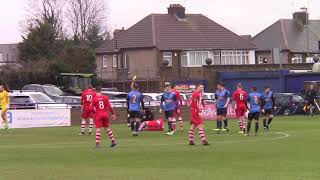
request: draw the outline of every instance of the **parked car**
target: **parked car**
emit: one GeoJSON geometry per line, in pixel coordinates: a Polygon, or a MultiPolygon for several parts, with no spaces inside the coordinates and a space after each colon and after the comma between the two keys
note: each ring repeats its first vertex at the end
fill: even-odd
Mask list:
{"type": "Polygon", "coordinates": [[[152,107],[156,106],[160,106],[161,94],[159,93],[143,93],[145,105],[147,107],[152,106],[152,107]]]}
{"type": "Polygon", "coordinates": [[[62,103],[66,103],[71,105],[78,106],[80,105],[80,97],[78,96],[66,96],[63,91],[59,88],[57,86],[48,84],[44,85],[36,84],[30,84],[23,87],[22,90],[34,91],[41,92],[45,94],[50,97],[50,98],[56,102],[62,103]]]}
{"type": "Polygon", "coordinates": [[[62,109],[71,108],[71,106],[64,103],[57,103],[45,94],[40,92],[35,92],[17,91],[13,91],[9,93],[10,101],[10,109],[62,109]]]}
{"type": "Polygon", "coordinates": [[[304,106],[304,100],[300,95],[292,93],[276,93],[274,94],[276,110],[275,113],[277,115],[284,115],[286,116],[296,114],[304,114],[303,108],[304,106]]]}

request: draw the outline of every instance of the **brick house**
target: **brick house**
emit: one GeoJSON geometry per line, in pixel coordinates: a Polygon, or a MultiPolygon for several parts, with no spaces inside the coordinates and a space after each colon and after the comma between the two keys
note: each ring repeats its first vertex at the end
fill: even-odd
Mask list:
{"type": "Polygon", "coordinates": [[[178,4],[168,6],[168,14],[151,14],[146,17],[128,29],[122,29],[114,31],[114,37],[111,41],[106,42],[96,49],[96,54],[97,74],[107,81],[125,81],[137,75],[139,79],[147,79],[151,81],[158,81],[161,79],[162,63],[165,59],[170,64],[165,68],[173,73],[177,79],[180,78],[180,69],[186,68],[197,69],[205,64],[205,60],[210,57],[213,61],[213,65],[240,65],[255,64],[255,45],[248,39],[241,37],[201,14],[185,14],[185,8],[178,4]]]}
{"type": "Polygon", "coordinates": [[[304,11],[302,12],[295,12],[292,19],[281,19],[276,22],[252,38],[252,42],[256,45],[256,63],[259,64],[267,63],[268,64],[279,64],[280,59],[283,64],[294,63],[311,63],[313,58],[307,59],[309,52],[309,58],[320,53],[320,20],[308,20],[308,14],[304,11]]]}

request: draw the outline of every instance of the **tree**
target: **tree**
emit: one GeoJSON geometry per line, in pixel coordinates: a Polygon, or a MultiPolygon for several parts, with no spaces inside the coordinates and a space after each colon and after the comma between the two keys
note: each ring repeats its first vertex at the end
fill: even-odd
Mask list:
{"type": "Polygon", "coordinates": [[[104,38],[107,34],[107,17],[106,13],[107,11],[106,4],[105,0],[69,0],[68,5],[67,16],[73,32],[73,37],[76,37],[82,41],[93,41],[89,43],[95,44],[99,38],[104,38]]]}
{"type": "Polygon", "coordinates": [[[26,35],[22,36],[23,42],[19,44],[19,59],[23,61],[32,61],[45,59],[52,60],[55,56],[61,49],[61,41],[63,38],[62,23],[60,5],[60,0],[29,0],[28,8],[29,10],[29,15],[26,22],[25,27],[25,31],[26,35]]]}

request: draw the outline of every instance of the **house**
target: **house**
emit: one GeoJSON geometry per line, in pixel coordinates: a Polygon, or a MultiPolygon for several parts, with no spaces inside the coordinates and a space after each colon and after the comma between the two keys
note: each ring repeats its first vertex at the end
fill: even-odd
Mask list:
{"type": "Polygon", "coordinates": [[[0,44],[0,65],[15,63],[17,62],[18,58],[18,53],[17,44],[0,44]]]}
{"type": "Polygon", "coordinates": [[[283,64],[294,63],[308,63],[312,62],[312,58],[308,58],[320,53],[320,20],[308,20],[308,13],[304,11],[300,12],[295,12],[292,19],[281,19],[276,22],[252,38],[252,42],[256,45],[256,64],[264,63],[273,64],[273,63],[277,64],[280,59],[283,64]]]}
{"type": "Polygon", "coordinates": [[[167,14],[151,14],[146,17],[128,29],[123,28],[115,31],[113,39],[106,42],[96,49],[97,74],[105,80],[120,81],[126,81],[136,75],[140,79],[146,79],[156,81],[160,80],[162,66],[164,61],[168,62],[167,68],[176,74],[182,68],[199,68],[206,64],[206,58],[212,58],[212,65],[234,65],[255,64],[255,45],[248,39],[241,37],[201,14],[185,14],[185,7],[178,4],[169,5],[167,14]]]}

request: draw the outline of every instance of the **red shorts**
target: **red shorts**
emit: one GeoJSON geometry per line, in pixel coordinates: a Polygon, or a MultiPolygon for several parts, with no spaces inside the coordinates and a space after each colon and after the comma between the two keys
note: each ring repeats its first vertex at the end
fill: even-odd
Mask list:
{"type": "Polygon", "coordinates": [[[95,113],[94,112],[93,108],[83,108],[82,111],[81,116],[83,119],[94,118],[95,113]]]}
{"type": "Polygon", "coordinates": [[[164,121],[161,119],[157,120],[147,121],[146,124],[146,130],[149,131],[163,131],[164,127],[164,121]]]}
{"type": "Polygon", "coordinates": [[[190,111],[191,117],[190,125],[191,124],[193,124],[197,126],[204,123],[203,122],[203,121],[200,116],[198,112],[194,111],[190,111]]]}
{"type": "Polygon", "coordinates": [[[247,110],[246,107],[238,107],[235,109],[236,115],[236,117],[239,118],[245,116],[246,110],[247,110]]]}
{"type": "Polygon", "coordinates": [[[96,128],[100,128],[104,127],[108,128],[109,126],[109,114],[97,114],[96,118],[95,123],[96,128]]]}
{"type": "Polygon", "coordinates": [[[179,113],[178,114],[178,109],[175,109],[174,112],[174,117],[178,117],[182,116],[181,109],[179,113]]]}

